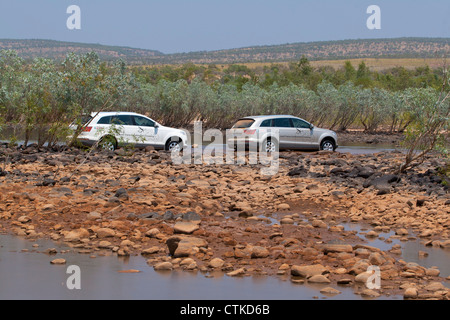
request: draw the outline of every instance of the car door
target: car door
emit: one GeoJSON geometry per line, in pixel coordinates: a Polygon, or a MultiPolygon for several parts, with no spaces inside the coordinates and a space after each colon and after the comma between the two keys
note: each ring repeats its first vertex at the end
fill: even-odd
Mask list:
{"type": "Polygon", "coordinates": [[[297,132],[296,128],[294,128],[292,123],[291,118],[274,118],[272,124],[272,126],[279,130],[279,148],[289,148],[296,147],[297,143],[297,132]]]}
{"type": "Polygon", "coordinates": [[[111,118],[111,125],[109,129],[111,132],[111,134],[115,136],[119,144],[125,144],[134,143],[134,136],[137,134],[133,119],[131,115],[124,115],[120,114],[118,115],[113,115],[111,118]]]}
{"type": "Polygon", "coordinates": [[[136,134],[135,139],[137,144],[144,144],[155,145],[157,140],[156,133],[155,122],[148,118],[141,116],[134,116],[135,133],[136,134]]]}
{"type": "Polygon", "coordinates": [[[296,118],[292,118],[292,122],[294,127],[296,130],[296,143],[299,148],[304,148],[306,149],[311,147],[313,132],[310,127],[309,123],[301,119],[296,118]]]}

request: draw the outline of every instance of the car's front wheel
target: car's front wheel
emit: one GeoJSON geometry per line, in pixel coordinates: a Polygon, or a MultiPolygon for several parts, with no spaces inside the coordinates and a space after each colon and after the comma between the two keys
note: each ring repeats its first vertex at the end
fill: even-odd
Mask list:
{"type": "Polygon", "coordinates": [[[179,139],[175,139],[171,138],[166,142],[166,146],[165,147],[166,151],[181,151],[182,147],[181,140],[179,139]]]}
{"type": "Polygon", "coordinates": [[[324,139],[321,144],[320,149],[326,151],[334,151],[336,148],[335,144],[332,140],[328,139],[324,139]]]}

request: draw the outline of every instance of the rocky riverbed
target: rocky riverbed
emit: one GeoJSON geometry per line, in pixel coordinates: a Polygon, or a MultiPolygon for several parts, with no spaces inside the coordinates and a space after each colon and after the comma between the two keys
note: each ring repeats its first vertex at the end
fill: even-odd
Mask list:
{"type": "MultiPolygon", "coordinates": [[[[113,253],[118,256],[141,255],[147,258],[148,265],[156,270],[221,271],[232,277],[260,275],[289,277],[292,282],[300,285],[305,282],[328,284],[322,290],[329,294],[339,294],[339,286],[352,286],[358,294],[370,297],[399,294],[408,299],[450,299],[449,274],[442,274],[437,267],[427,268],[400,258],[401,250],[397,244],[385,251],[369,245],[367,239],[380,237],[380,233],[393,232],[393,236],[384,240],[388,245],[394,239],[409,241],[419,238],[427,245],[450,251],[450,198],[448,194],[448,177],[443,175],[445,164],[437,155],[431,156],[421,165],[406,174],[394,174],[394,169],[401,163],[403,155],[399,152],[386,152],[360,155],[334,152],[281,152],[278,172],[271,176],[262,175],[260,170],[263,165],[203,164],[174,164],[169,153],[151,150],[106,152],[71,149],[61,152],[39,150],[32,146],[22,151],[3,146],[0,150],[0,231],[31,239],[44,238],[67,244],[81,254],[113,253]],[[372,274],[367,271],[369,266],[377,266],[381,272],[381,289],[368,289],[365,283],[372,274]],[[349,222],[362,223],[369,226],[364,239],[342,225],[349,222]]],[[[45,252],[51,255],[58,251],[49,247],[45,252]]],[[[63,264],[64,260],[51,260],[63,264]]]]}

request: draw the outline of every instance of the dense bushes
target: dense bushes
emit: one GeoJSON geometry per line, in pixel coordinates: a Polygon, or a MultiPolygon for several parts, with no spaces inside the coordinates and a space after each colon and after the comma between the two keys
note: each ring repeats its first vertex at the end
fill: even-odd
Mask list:
{"type": "MultiPolygon", "coordinates": [[[[428,69],[422,70],[420,74],[424,80],[421,85],[395,90],[402,87],[386,75],[385,86],[374,86],[374,76],[364,64],[356,70],[347,62],[341,70],[334,72],[312,68],[305,59],[283,71],[275,66],[265,69],[264,73],[259,73],[246,67],[231,66],[221,72],[216,66],[200,67],[191,64],[179,67],[146,68],[130,69],[120,60],[113,64],[102,63],[95,53],[81,55],[69,54],[62,64],[56,64],[53,60],[37,59],[28,65],[12,51],[0,51],[0,126],[17,128],[13,134],[23,136],[26,141],[35,136],[40,145],[47,143],[53,144],[67,134],[68,124],[82,114],[104,110],[134,111],[146,114],[165,125],[188,128],[195,119],[203,119],[205,128],[228,128],[240,117],[259,114],[290,114],[304,118],[318,126],[341,130],[357,127],[369,132],[380,130],[403,131],[415,119],[425,103],[437,100],[438,91],[434,86],[435,73],[428,69]]],[[[450,108],[446,100],[442,108],[450,108]]]]}

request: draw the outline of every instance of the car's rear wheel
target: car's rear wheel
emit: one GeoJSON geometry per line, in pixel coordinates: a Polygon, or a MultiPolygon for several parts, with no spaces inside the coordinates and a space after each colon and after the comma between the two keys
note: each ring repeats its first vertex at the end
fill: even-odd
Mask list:
{"type": "Polygon", "coordinates": [[[277,149],[278,151],[278,145],[276,140],[269,138],[265,140],[264,139],[262,146],[262,151],[267,152],[275,152],[277,149]]]}
{"type": "Polygon", "coordinates": [[[106,136],[102,138],[101,139],[98,145],[101,150],[114,151],[117,147],[117,140],[112,136],[106,136]]]}
{"type": "Polygon", "coordinates": [[[334,142],[333,141],[329,139],[324,139],[321,144],[320,149],[326,151],[334,151],[336,147],[334,142]]]}

